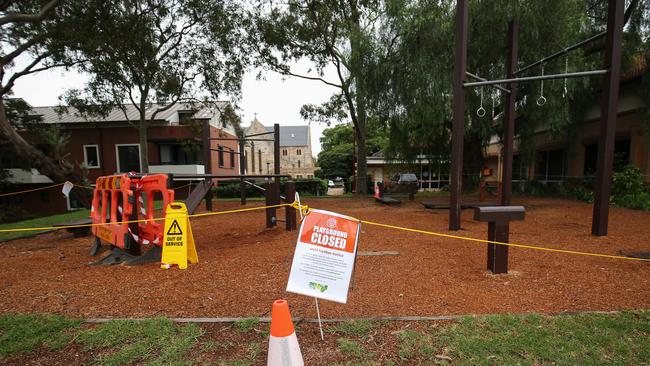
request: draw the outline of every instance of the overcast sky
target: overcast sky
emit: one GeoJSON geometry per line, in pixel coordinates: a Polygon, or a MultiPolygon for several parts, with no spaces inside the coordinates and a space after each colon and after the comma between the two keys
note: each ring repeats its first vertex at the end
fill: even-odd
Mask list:
{"type": "MultiPolygon", "coordinates": [[[[246,74],[243,82],[242,99],[239,104],[245,125],[248,125],[256,113],[259,121],[266,125],[277,123],[281,125],[303,125],[308,123],[300,117],[299,111],[302,105],[310,103],[318,104],[327,100],[337,90],[318,81],[295,78],[286,78],[274,73],[264,73],[264,79],[257,80],[257,70],[246,74]]],[[[86,80],[85,76],[73,71],[66,71],[62,69],[55,69],[23,77],[18,80],[13,88],[14,96],[22,98],[33,106],[52,106],[59,105],[59,96],[66,90],[72,88],[81,88],[86,80]]],[[[320,149],[319,139],[323,131],[327,126],[317,123],[311,123],[313,156],[317,156],[320,149]]],[[[296,70],[305,71],[309,64],[303,63],[296,65],[296,70]]],[[[328,72],[325,77],[331,81],[335,81],[333,72],[328,72]]]]}

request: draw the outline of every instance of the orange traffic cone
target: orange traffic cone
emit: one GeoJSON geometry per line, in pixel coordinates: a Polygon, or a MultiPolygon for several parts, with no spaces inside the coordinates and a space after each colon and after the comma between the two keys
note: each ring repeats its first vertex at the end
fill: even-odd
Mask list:
{"type": "Polygon", "coordinates": [[[304,365],[302,356],[291,318],[287,301],[285,300],[276,300],[273,304],[271,321],[269,345],[268,351],[267,366],[300,366],[304,365]]]}

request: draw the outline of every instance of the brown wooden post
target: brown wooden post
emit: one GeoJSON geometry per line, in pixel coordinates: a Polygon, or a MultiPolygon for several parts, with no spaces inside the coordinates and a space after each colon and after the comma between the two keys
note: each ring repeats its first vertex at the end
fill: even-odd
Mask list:
{"type": "MultiPolygon", "coordinates": [[[[285,222],[287,231],[295,231],[297,227],[297,211],[294,207],[286,206],[285,215],[285,222]]],[[[295,182],[291,181],[287,181],[285,187],[285,191],[286,203],[290,203],[294,201],[296,190],[295,182]]]]}
{"type": "MultiPolygon", "coordinates": [[[[504,135],[504,151],[501,182],[500,201],[502,206],[507,206],[511,204],[512,186],[512,178],[514,139],[515,119],[516,87],[516,83],[508,83],[506,87],[511,91],[506,97],[504,135]]],[[[509,21],[508,44],[508,58],[506,66],[506,78],[513,78],[517,67],[518,51],[518,32],[519,28],[517,19],[509,21]]]]}
{"type": "MultiPolygon", "coordinates": [[[[239,143],[239,171],[240,175],[246,175],[246,165],[244,151],[245,153],[245,140],[242,138],[240,138],[239,143]]],[[[246,185],[242,177],[240,180],[240,199],[241,205],[246,205],[246,185]]]]}
{"type": "Polygon", "coordinates": [[[624,19],[624,0],[608,0],[608,15],[606,41],[605,61],[604,66],[610,71],[605,77],[601,102],[601,116],[598,149],[597,169],[595,187],[595,199],[592,220],[592,235],[599,236],[606,236],[608,232],[608,219],[611,188],[616,125],[618,110],[618,100],[620,76],[622,37],[622,31],[624,19]]]}
{"type": "MultiPolygon", "coordinates": [[[[209,120],[203,120],[203,156],[204,170],[205,174],[212,174],[212,160],[211,139],[211,131],[210,127],[209,120]]],[[[213,211],[212,200],[212,188],[206,193],[205,197],[206,211],[213,211]]]]}
{"type": "MultiPolygon", "coordinates": [[[[488,241],[494,242],[509,243],[509,221],[522,221],[525,217],[525,210],[523,206],[495,206],[493,207],[476,207],[474,213],[474,219],[478,221],[488,222],[488,241]]],[[[509,247],[507,245],[487,243],[487,269],[496,274],[508,273],[508,252],[509,247]]]]}
{"type": "Polygon", "coordinates": [[[465,92],[463,84],[466,78],[465,74],[467,66],[467,35],[468,5],[466,0],[457,0],[456,5],[455,57],[455,64],[453,86],[453,114],[452,137],[452,156],[450,180],[450,191],[449,230],[459,230],[460,228],[463,161],[464,128],[465,92]]]}
{"type": "MultiPolygon", "coordinates": [[[[280,203],[279,190],[279,185],[274,182],[270,182],[265,185],[265,192],[266,204],[267,206],[276,205],[280,203]]],[[[266,228],[272,228],[277,225],[277,208],[266,208],[266,228]]]]}
{"type": "MultiPolygon", "coordinates": [[[[280,174],[280,126],[276,123],[274,126],[274,174],[280,174]]],[[[275,177],[275,183],[278,184],[278,189],[279,191],[280,177],[275,177]]]]}

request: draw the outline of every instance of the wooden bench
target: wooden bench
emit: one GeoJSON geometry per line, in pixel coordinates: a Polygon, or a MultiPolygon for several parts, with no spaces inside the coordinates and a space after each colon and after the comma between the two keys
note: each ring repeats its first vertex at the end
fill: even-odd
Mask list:
{"type": "MultiPolygon", "coordinates": [[[[509,242],[509,223],[512,221],[523,221],[525,217],[525,208],[522,206],[493,206],[489,207],[476,207],[474,213],[474,220],[488,223],[488,241],[507,243],[509,242]]],[[[508,273],[508,246],[499,244],[488,243],[488,250],[487,257],[488,261],[487,268],[495,274],[508,273]]]]}
{"type": "MultiPolygon", "coordinates": [[[[449,203],[426,202],[421,202],[425,209],[443,209],[448,210],[450,207],[449,203]]],[[[473,209],[478,207],[491,206],[494,204],[482,203],[464,203],[462,204],[461,205],[461,209],[473,209]]]]}
{"type": "MultiPolygon", "coordinates": [[[[67,227],[65,230],[73,234],[74,237],[83,237],[87,236],[91,234],[91,226],[83,226],[81,227],[67,227]]],[[[60,223],[52,225],[55,227],[62,227],[78,225],[89,225],[93,222],[91,218],[84,219],[65,223],[60,223]]]]}

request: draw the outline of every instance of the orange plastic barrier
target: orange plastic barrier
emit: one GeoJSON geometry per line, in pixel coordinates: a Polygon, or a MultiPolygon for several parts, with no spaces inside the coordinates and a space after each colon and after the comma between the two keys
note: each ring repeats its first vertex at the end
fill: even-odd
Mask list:
{"type": "MultiPolygon", "coordinates": [[[[93,192],[93,197],[91,209],[91,216],[93,224],[103,223],[105,225],[97,226],[92,226],[92,234],[110,244],[122,249],[133,251],[138,249],[136,243],[132,242],[132,237],[129,232],[129,224],[120,222],[130,220],[135,218],[133,214],[134,203],[133,192],[131,188],[131,180],[127,174],[98,177],[96,181],[96,186],[93,192]]],[[[133,229],[136,226],[131,223],[133,229]]]]}
{"type": "MultiPolygon", "coordinates": [[[[162,217],[166,217],[166,211],[168,204],[174,202],[174,189],[168,189],[168,177],[164,174],[154,174],[145,176],[135,180],[137,200],[136,206],[137,206],[138,219],[154,219],[154,204],[156,197],[162,198],[162,217]]],[[[142,244],[152,244],[161,247],[164,235],[164,220],[159,221],[148,221],[138,223],[138,241],[142,244]]]]}
{"type": "Polygon", "coordinates": [[[136,255],[140,255],[140,244],[153,244],[161,247],[163,237],[164,221],[153,221],[126,223],[122,221],[133,221],[154,218],[154,203],[156,198],[161,198],[163,203],[162,218],[166,213],[166,206],[174,200],[174,190],[167,187],[168,178],[166,174],[155,174],[138,177],[127,174],[97,177],[91,208],[91,216],[93,224],[103,223],[104,225],[92,226],[92,233],[97,237],[107,243],[136,255]]]}

